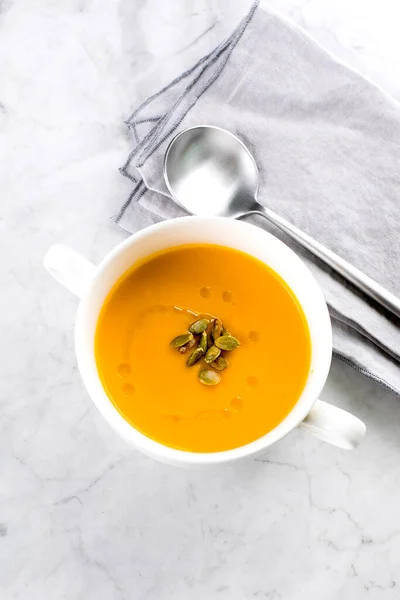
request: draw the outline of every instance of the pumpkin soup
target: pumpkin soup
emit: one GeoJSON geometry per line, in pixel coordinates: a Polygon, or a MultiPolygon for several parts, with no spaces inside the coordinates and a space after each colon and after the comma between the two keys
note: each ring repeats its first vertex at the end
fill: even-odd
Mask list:
{"type": "Polygon", "coordinates": [[[241,446],[261,437],[279,424],[291,410],[302,393],[310,369],[311,345],[305,316],[295,296],[282,279],[262,262],[244,253],[225,247],[206,244],[192,244],[172,248],[156,254],[137,264],[116,283],[106,299],[99,317],[95,341],[95,355],[100,378],[109,397],[124,418],[145,435],[167,446],[194,452],[217,452],[241,446]]]}

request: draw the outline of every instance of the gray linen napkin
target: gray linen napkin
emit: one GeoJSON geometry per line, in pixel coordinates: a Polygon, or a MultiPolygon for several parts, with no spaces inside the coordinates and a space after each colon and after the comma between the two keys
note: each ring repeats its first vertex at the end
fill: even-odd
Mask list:
{"type": "MultiPolygon", "coordinates": [[[[134,137],[134,148],[121,171],[134,182],[133,190],[115,220],[130,233],[160,220],[186,214],[169,197],[162,176],[163,157],[170,139],[180,130],[198,124],[213,124],[230,130],[239,136],[253,152],[260,170],[261,182],[259,200],[315,238],[400,297],[400,245],[398,235],[400,224],[400,106],[375,86],[330,56],[301,29],[256,3],[232,35],[190,69],[141,105],[126,122],[134,137]]],[[[250,221],[279,237],[304,259],[320,283],[329,306],[333,325],[335,354],[362,372],[400,394],[400,321],[360,293],[285,235],[259,217],[249,217],[250,221]]]]}

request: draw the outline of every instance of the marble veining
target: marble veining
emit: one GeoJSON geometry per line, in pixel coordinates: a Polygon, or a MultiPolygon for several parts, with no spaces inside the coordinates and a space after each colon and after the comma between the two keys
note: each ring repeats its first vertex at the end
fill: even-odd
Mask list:
{"type": "MultiPolygon", "coordinates": [[[[53,242],[65,242],[96,262],[125,236],[110,220],[127,196],[130,184],[117,172],[130,147],[123,121],[136,105],[194,61],[231,30],[250,2],[214,0],[116,0],[108,3],[97,0],[7,0],[0,4],[0,206],[2,292],[0,296],[1,341],[0,380],[0,598],[7,600],[152,600],[255,599],[282,600],[395,600],[400,594],[400,400],[336,361],[322,398],[356,413],[369,427],[366,441],[353,454],[340,451],[299,432],[292,433],[260,459],[210,471],[186,471],[163,466],[131,450],[103,421],[83,389],[73,355],[73,323],[78,302],[44,273],[41,257],[53,242]]],[[[398,1],[382,0],[378,3],[340,0],[272,0],[271,5],[309,31],[316,40],[396,98],[400,99],[398,1]]]]}

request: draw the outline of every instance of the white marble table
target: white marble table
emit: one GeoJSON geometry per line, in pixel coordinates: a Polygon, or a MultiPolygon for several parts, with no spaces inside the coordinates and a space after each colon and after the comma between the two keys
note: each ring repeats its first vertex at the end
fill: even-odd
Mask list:
{"type": "MultiPolygon", "coordinates": [[[[109,219],[126,197],[130,185],[117,173],[130,147],[123,122],[135,105],[188,65],[233,28],[244,9],[244,0],[140,0],[62,0],[8,0],[0,5],[0,206],[2,290],[0,296],[1,340],[0,344],[1,420],[0,451],[0,598],[6,600],[123,600],[164,599],[183,600],[265,598],[271,600],[393,600],[400,595],[400,400],[341,364],[334,364],[323,398],[357,413],[368,425],[368,437],[355,453],[341,452],[297,431],[275,446],[263,460],[208,472],[187,472],[160,465],[136,453],[116,436],[96,411],[81,384],[73,353],[73,325],[77,302],[43,272],[41,261],[46,248],[55,241],[67,243],[96,262],[125,235],[109,219]]],[[[275,0],[272,4],[311,32],[324,45],[400,100],[398,1],[275,0]]]]}

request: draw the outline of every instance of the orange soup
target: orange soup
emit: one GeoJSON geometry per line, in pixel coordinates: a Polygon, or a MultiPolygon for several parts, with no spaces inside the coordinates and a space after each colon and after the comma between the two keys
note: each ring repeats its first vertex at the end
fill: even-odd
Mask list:
{"type": "Polygon", "coordinates": [[[310,337],[305,316],[294,294],[280,277],[263,263],[244,253],[221,246],[197,244],[175,247],[154,255],[135,265],[115,285],[107,297],[99,317],[95,341],[95,352],[98,371],[109,398],[126,420],[145,435],[167,446],[194,452],[212,452],[228,450],[256,440],[277,426],[287,415],[300,397],[310,370],[311,350],[310,337]],[[222,351],[229,367],[221,371],[206,363],[203,356],[191,367],[187,367],[187,359],[200,342],[200,335],[193,335],[193,348],[172,348],[169,343],[180,334],[187,335],[190,325],[199,318],[211,323],[207,329],[208,347],[212,344],[212,318],[220,319],[225,330],[220,333],[233,336],[241,345],[232,351],[222,351]],[[198,375],[205,369],[216,371],[217,385],[204,385],[198,375]]]}

